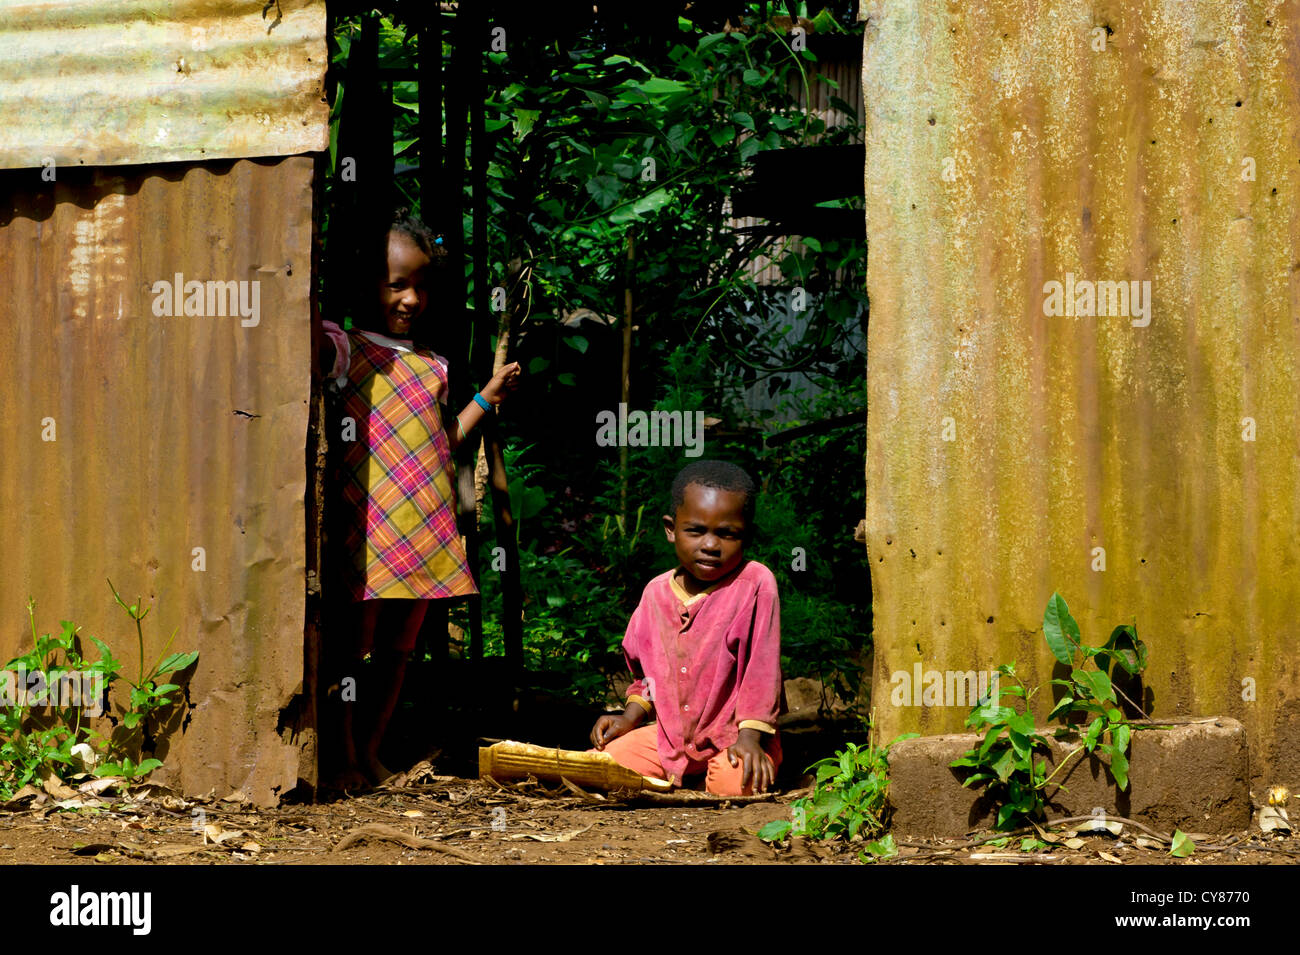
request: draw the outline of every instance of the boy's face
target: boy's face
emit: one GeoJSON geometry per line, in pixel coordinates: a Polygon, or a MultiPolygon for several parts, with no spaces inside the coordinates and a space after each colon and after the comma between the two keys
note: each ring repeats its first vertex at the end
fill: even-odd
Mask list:
{"type": "Polygon", "coordinates": [[[743,559],[743,540],[746,528],[744,516],[745,494],[691,483],[686,487],[683,501],[675,516],[664,515],[664,525],[668,541],[674,544],[678,559],[687,573],[706,585],[721,579],[737,568],[743,559]]]}
{"type": "Polygon", "coordinates": [[[379,301],[388,334],[402,338],[411,338],[411,327],[427,305],[427,293],[424,283],[430,260],[410,239],[401,233],[390,232],[388,236],[387,273],[380,278],[379,301]]]}

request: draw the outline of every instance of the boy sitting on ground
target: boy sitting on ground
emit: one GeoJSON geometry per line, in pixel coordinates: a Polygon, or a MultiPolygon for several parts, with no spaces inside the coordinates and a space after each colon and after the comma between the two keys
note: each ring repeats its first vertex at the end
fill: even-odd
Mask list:
{"type": "Polygon", "coordinates": [[[779,605],[776,581],[768,567],[744,558],[744,548],[752,539],[756,488],[750,476],[738,466],[720,461],[698,461],[683,468],[672,484],[672,513],[663,517],[667,540],[674,545],[679,566],[650,580],[628,626],[622,647],[633,676],[624,713],[600,716],[591,733],[592,743],[629,769],[682,786],[684,778],[704,773],[706,791],[719,795],[746,795],[767,790],[773,783],[782,757],[776,723],[781,695],[779,605]],[[642,725],[653,713],[656,723],[642,725]]]}

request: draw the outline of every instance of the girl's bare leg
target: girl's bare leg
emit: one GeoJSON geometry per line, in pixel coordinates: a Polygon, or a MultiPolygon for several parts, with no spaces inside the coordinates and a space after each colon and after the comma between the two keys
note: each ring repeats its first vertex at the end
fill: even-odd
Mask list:
{"type": "MultiPolygon", "coordinates": [[[[369,783],[366,771],[358,757],[356,742],[356,722],[354,715],[363,698],[356,695],[357,680],[361,666],[361,652],[354,656],[353,673],[343,675],[352,679],[352,700],[345,699],[343,703],[342,728],[344,755],[344,766],[338,781],[339,789],[364,789],[369,783]]],[[[373,647],[376,626],[381,605],[380,600],[366,600],[353,605],[351,630],[358,648],[373,647]]],[[[368,687],[364,696],[370,695],[368,687]]]]}
{"type": "Polygon", "coordinates": [[[375,675],[370,690],[372,707],[366,707],[372,715],[360,747],[360,766],[373,782],[381,782],[393,775],[379,760],[378,751],[399,699],[409,651],[395,648],[413,646],[428,608],[427,600],[391,600],[392,609],[386,612],[380,624],[384,629],[377,637],[371,665],[375,675]]]}

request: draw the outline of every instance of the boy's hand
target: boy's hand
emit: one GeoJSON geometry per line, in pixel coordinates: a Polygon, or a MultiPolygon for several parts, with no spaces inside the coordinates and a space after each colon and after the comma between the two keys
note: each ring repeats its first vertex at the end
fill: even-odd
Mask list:
{"type": "Polygon", "coordinates": [[[494,405],[500,405],[507,395],[517,389],[522,374],[521,367],[517,361],[505,366],[482,388],[481,393],[488,402],[494,405]]]}
{"type": "Polygon", "coordinates": [[[760,731],[750,728],[744,728],[739,731],[739,736],[736,743],[728,749],[728,756],[733,767],[743,764],[742,790],[749,786],[752,793],[766,792],[775,782],[775,767],[771,759],[762,748],[760,731]]]}
{"type": "Polygon", "coordinates": [[[591,733],[591,740],[596,750],[603,750],[605,744],[629,732],[640,724],[646,715],[645,709],[635,702],[630,702],[622,715],[606,714],[598,719],[591,733]]]}

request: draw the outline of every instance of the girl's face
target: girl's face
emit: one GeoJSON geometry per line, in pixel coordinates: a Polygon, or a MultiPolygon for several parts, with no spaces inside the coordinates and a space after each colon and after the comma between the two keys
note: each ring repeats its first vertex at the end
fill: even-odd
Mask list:
{"type": "Polygon", "coordinates": [[[387,275],[379,285],[379,303],[388,334],[402,338],[411,338],[411,327],[426,307],[428,297],[424,282],[430,259],[413,241],[402,233],[390,232],[388,236],[387,275]]]}

